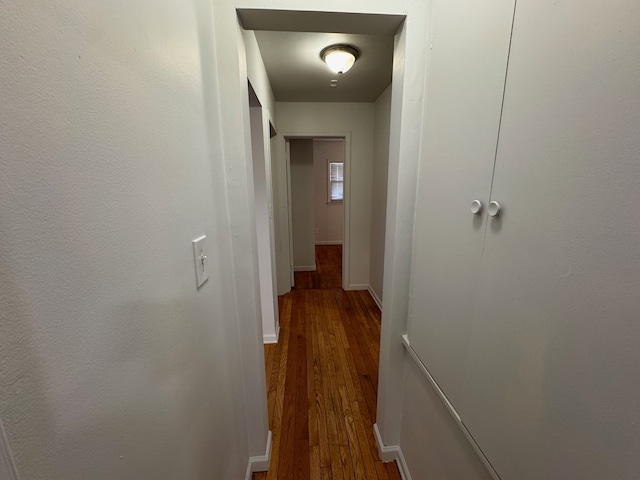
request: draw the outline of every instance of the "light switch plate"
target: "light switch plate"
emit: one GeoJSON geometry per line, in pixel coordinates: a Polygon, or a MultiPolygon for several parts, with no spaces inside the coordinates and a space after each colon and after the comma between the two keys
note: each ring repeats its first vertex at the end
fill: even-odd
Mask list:
{"type": "Polygon", "coordinates": [[[193,248],[194,262],[196,271],[197,289],[209,278],[209,263],[210,261],[207,256],[207,239],[206,235],[204,235],[192,241],[193,248]]]}

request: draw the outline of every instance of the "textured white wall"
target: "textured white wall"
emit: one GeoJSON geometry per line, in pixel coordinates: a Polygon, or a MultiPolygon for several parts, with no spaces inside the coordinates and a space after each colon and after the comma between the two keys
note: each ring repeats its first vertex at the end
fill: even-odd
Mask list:
{"type": "Polygon", "coordinates": [[[291,199],[293,254],[294,268],[303,271],[315,270],[315,248],[314,231],[315,227],[314,180],[313,139],[291,139],[290,144],[291,199]]]}
{"type": "Polygon", "coordinates": [[[328,162],[344,162],[345,150],[345,140],[339,140],[314,140],[313,146],[314,168],[315,206],[315,242],[319,244],[337,244],[342,242],[344,226],[344,203],[328,203],[328,162]]]}
{"type": "Polygon", "coordinates": [[[369,283],[378,300],[383,298],[383,284],[384,262],[386,215],[388,170],[391,103],[391,85],[379,96],[374,105],[374,149],[372,179],[371,224],[370,278],[369,283]]]}
{"type": "MultiPolygon", "coordinates": [[[[369,277],[370,209],[371,195],[371,168],[373,153],[373,117],[374,109],[372,103],[324,103],[302,102],[276,102],[279,133],[300,134],[334,135],[338,133],[351,133],[351,155],[350,230],[344,234],[349,235],[350,247],[350,264],[349,279],[351,285],[368,285],[369,277]]],[[[281,175],[277,178],[282,185],[286,179],[281,175]]],[[[285,155],[279,147],[278,155],[285,155]]],[[[282,235],[286,232],[278,232],[282,235]]]]}
{"type": "MultiPolygon", "coordinates": [[[[0,413],[22,478],[107,479],[236,479],[244,477],[248,455],[243,394],[243,359],[240,355],[232,254],[225,171],[222,156],[211,6],[208,1],[108,2],[2,2],[4,23],[0,33],[0,100],[5,114],[0,117],[0,284],[0,413]],[[191,240],[204,232],[210,238],[210,280],[196,292],[191,240]]],[[[260,386],[260,376],[248,380],[260,386]]]]}

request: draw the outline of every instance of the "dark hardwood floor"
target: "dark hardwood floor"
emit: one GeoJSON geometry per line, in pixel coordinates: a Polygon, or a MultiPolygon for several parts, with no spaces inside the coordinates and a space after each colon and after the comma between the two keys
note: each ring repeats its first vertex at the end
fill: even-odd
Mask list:
{"type": "Polygon", "coordinates": [[[338,289],[342,288],[342,245],[318,245],[315,247],[316,253],[316,271],[310,272],[294,272],[294,290],[319,289],[338,289]]]}
{"type": "Polygon", "coordinates": [[[367,291],[345,291],[341,289],[340,268],[341,252],[320,245],[317,249],[318,271],[313,275],[303,275],[295,290],[279,298],[280,323],[281,327],[279,344],[265,346],[270,430],[273,434],[271,465],[268,472],[254,474],[253,480],[296,479],[331,480],[400,480],[400,475],[395,463],[384,464],[379,460],[373,434],[376,409],[380,329],[380,311],[367,291]],[[324,289],[318,285],[333,285],[324,289]]]}

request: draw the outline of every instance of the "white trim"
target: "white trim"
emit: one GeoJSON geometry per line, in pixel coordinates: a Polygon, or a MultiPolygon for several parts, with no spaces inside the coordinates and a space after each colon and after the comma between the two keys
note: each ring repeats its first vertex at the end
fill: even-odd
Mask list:
{"type": "Polygon", "coordinates": [[[316,264],[309,266],[294,266],[294,272],[303,272],[316,271],[316,264]]]}
{"type": "Polygon", "coordinates": [[[280,330],[280,326],[279,323],[276,327],[276,333],[274,334],[267,334],[263,335],[263,343],[266,344],[277,344],[278,342],[280,330]]]}
{"type": "MultiPolygon", "coordinates": [[[[319,133],[309,132],[281,132],[280,134],[285,145],[286,163],[288,190],[289,195],[287,200],[289,209],[290,258],[293,263],[293,243],[291,229],[292,218],[291,217],[291,201],[290,188],[291,184],[290,171],[290,153],[287,149],[289,144],[289,139],[311,139],[315,141],[322,139],[337,140],[335,141],[343,140],[345,152],[344,165],[344,192],[343,229],[344,233],[343,243],[344,247],[342,253],[342,287],[345,291],[349,289],[350,257],[349,253],[350,247],[350,196],[351,174],[351,132],[323,132],[319,133]]],[[[292,287],[294,284],[294,280],[292,277],[291,281],[292,287]]]]}
{"type": "Polygon", "coordinates": [[[370,284],[368,287],[368,290],[370,294],[374,300],[380,310],[382,311],[382,302],[381,300],[371,286],[370,284]]]}
{"type": "Polygon", "coordinates": [[[351,284],[344,288],[345,291],[353,291],[368,290],[369,286],[368,284],[351,284]]]}
{"type": "Polygon", "coordinates": [[[317,241],[316,240],[315,245],[341,245],[343,244],[342,240],[327,240],[325,241],[317,241]]]}
{"type": "Polygon", "coordinates": [[[9,445],[8,439],[1,420],[0,421],[0,478],[8,480],[18,480],[19,476],[12,452],[9,445]]]}
{"type": "Polygon", "coordinates": [[[396,463],[398,467],[402,480],[412,480],[412,478],[407,464],[404,456],[400,448],[398,451],[398,458],[396,459],[396,463]]]}
{"type": "MultiPolygon", "coordinates": [[[[342,259],[342,288],[348,291],[349,279],[349,244],[350,230],[349,226],[351,221],[350,216],[351,194],[351,132],[321,132],[317,133],[301,132],[279,132],[284,143],[285,159],[285,169],[287,176],[287,204],[289,211],[288,217],[289,223],[289,261],[293,266],[293,232],[291,202],[291,153],[289,150],[289,140],[294,139],[307,139],[316,141],[322,139],[340,141],[344,141],[344,200],[342,203],[344,206],[343,220],[342,259]]],[[[295,283],[293,276],[295,269],[291,271],[291,286],[293,287],[295,283]]]]}
{"type": "Polygon", "coordinates": [[[350,217],[351,195],[351,132],[344,134],[344,147],[345,151],[344,164],[344,189],[343,194],[344,198],[343,205],[343,237],[344,247],[342,250],[342,280],[343,284],[342,286],[345,291],[350,282],[350,217]]]}
{"type": "Polygon", "coordinates": [[[285,169],[287,193],[286,201],[287,203],[287,221],[289,248],[289,264],[290,288],[295,286],[295,282],[294,273],[293,244],[292,207],[291,178],[290,162],[291,158],[290,151],[290,144],[289,139],[285,138],[284,140],[285,160],[285,169]]]}
{"type": "Polygon", "coordinates": [[[265,455],[249,457],[246,474],[245,476],[245,480],[251,480],[253,473],[258,472],[263,472],[268,471],[270,463],[271,454],[272,450],[272,433],[270,430],[268,433],[266,448],[265,451],[265,455]]]}
{"type": "Polygon", "coordinates": [[[401,449],[398,445],[390,446],[385,445],[382,440],[377,423],[373,425],[374,435],[379,456],[382,462],[386,463],[395,461],[398,467],[402,480],[412,480],[412,478],[407,464],[401,449]]]}
{"type": "Polygon", "coordinates": [[[401,341],[406,350],[434,389],[445,406],[458,425],[467,440],[488,472],[494,480],[500,480],[499,476],[466,427],[459,414],[437,383],[417,354],[411,346],[408,336],[405,334],[401,336],[401,341]]]}
{"type": "Polygon", "coordinates": [[[380,459],[384,463],[394,461],[398,458],[398,454],[400,450],[400,447],[396,445],[394,446],[388,446],[384,445],[377,423],[376,422],[373,426],[375,440],[380,459]]]}

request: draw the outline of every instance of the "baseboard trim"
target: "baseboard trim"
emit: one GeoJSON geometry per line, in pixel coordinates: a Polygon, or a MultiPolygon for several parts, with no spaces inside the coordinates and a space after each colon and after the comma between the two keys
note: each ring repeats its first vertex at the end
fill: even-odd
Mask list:
{"type": "Polygon", "coordinates": [[[294,266],[294,272],[303,272],[316,271],[316,264],[309,266],[294,266]]]}
{"type": "Polygon", "coordinates": [[[265,451],[265,455],[249,457],[245,480],[251,480],[253,473],[259,472],[263,472],[268,471],[270,463],[271,454],[272,448],[272,433],[270,430],[268,433],[266,448],[265,451]]]}
{"type": "Polygon", "coordinates": [[[369,286],[368,284],[351,284],[347,286],[346,291],[353,291],[368,290],[369,286]]]}
{"type": "Polygon", "coordinates": [[[276,328],[276,333],[274,334],[267,334],[263,335],[263,343],[266,344],[277,344],[278,342],[280,330],[280,326],[279,324],[276,328]]]}
{"type": "Polygon", "coordinates": [[[399,449],[398,454],[398,458],[396,459],[396,463],[398,467],[402,480],[412,480],[412,478],[408,466],[404,457],[401,449],[399,449]]]}
{"type": "Polygon", "coordinates": [[[315,245],[342,245],[344,241],[340,240],[336,240],[334,241],[317,241],[316,240],[315,245]]]}
{"type": "Polygon", "coordinates": [[[385,463],[395,461],[398,467],[402,480],[412,480],[407,464],[401,449],[398,445],[388,446],[383,443],[380,432],[376,423],[374,426],[374,435],[380,459],[385,463]]]}
{"type": "Polygon", "coordinates": [[[370,294],[374,300],[380,310],[382,311],[382,302],[376,293],[370,285],[368,286],[368,290],[370,294]]]}

